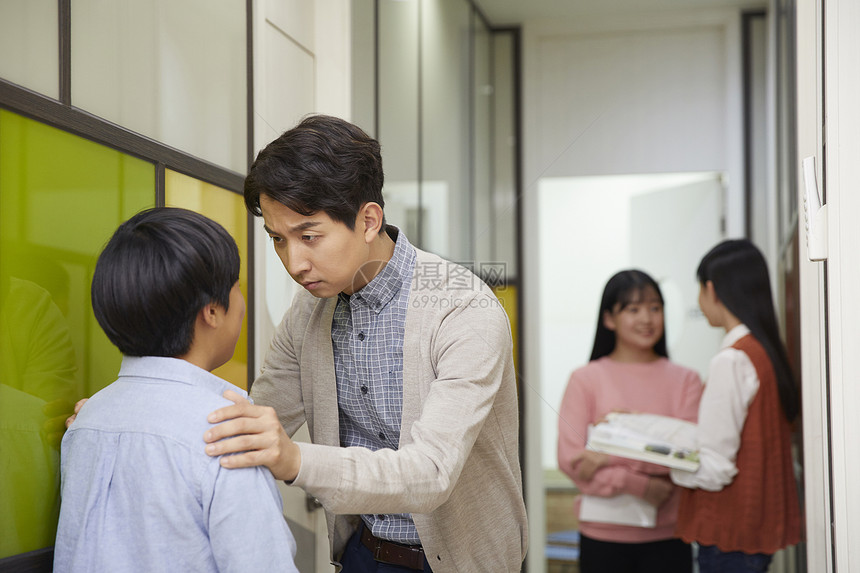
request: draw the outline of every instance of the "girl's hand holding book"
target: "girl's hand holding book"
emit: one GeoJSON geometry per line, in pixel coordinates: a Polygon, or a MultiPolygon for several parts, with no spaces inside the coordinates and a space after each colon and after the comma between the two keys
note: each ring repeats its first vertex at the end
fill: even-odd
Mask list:
{"type": "Polygon", "coordinates": [[[656,477],[650,477],[644,494],[643,499],[656,507],[660,507],[669,498],[673,491],[674,487],[671,481],[664,478],[656,477]]]}
{"type": "Polygon", "coordinates": [[[610,457],[606,454],[589,450],[583,450],[572,462],[577,480],[590,481],[596,471],[608,463],[610,457]]]}

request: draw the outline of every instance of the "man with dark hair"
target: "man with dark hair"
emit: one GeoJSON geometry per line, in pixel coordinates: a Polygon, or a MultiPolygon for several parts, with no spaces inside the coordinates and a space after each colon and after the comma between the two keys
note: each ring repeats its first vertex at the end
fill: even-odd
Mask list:
{"type": "Polygon", "coordinates": [[[62,439],[62,501],[55,548],[54,571],[294,571],[295,542],[282,515],[280,496],[269,469],[261,467],[227,471],[201,450],[200,437],[209,426],[204,419],[209,411],[230,403],[221,396],[227,390],[242,396],[244,391],[209,373],[232,357],[246,307],[238,283],[240,259],[235,241],[220,225],[202,215],[182,209],[158,208],[141,212],[119,226],[98,259],[91,289],[94,314],[105,333],[124,355],[118,379],[87,401],[62,439]]]}
{"type": "Polygon", "coordinates": [[[223,422],[206,432],[207,453],[222,456],[221,465],[231,469],[265,464],[279,478],[295,484],[320,500],[325,507],[333,559],[348,572],[385,570],[450,572],[519,571],[528,544],[518,453],[518,409],[510,327],[505,311],[487,286],[464,268],[412,247],[402,231],[384,223],[380,145],[356,126],[331,116],[310,116],[260,151],[245,181],[246,207],[259,217],[289,275],[302,286],[277,331],[252,392],[255,404],[231,394],[235,404],[212,413],[209,422],[223,422]],[[295,443],[289,437],[307,421],[313,443],[295,443]]]}

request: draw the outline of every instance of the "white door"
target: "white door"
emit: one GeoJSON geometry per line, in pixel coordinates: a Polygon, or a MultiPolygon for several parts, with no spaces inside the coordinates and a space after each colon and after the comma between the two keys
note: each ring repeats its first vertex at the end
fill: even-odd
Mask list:
{"type": "Polygon", "coordinates": [[[698,306],[699,285],[695,274],[698,264],[705,253],[723,239],[723,189],[719,174],[704,174],[693,182],[650,190],[631,196],[630,217],[630,264],[649,272],[659,283],[666,301],[666,322],[667,344],[672,360],[696,370],[704,377],[710,360],[718,349],[723,332],[710,326],[698,306]]]}
{"type": "Polygon", "coordinates": [[[719,174],[709,173],[659,174],[562,178],[544,178],[539,182],[537,200],[539,215],[538,234],[540,262],[538,319],[541,343],[539,349],[541,378],[539,386],[529,386],[540,398],[541,463],[543,468],[556,468],[557,412],[570,372],[588,362],[592,346],[602,291],[608,279],[623,268],[639,267],[659,281],[666,301],[668,350],[673,360],[706,374],[709,361],[718,348],[721,336],[717,330],[709,327],[697,307],[698,288],[694,271],[703,254],[722,238],[723,192],[719,174]]]}
{"type": "MultiPolygon", "coordinates": [[[[860,194],[857,189],[860,173],[860,75],[857,56],[860,51],[860,5],[854,0],[801,0],[797,2],[797,78],[798,160],[815,155],[819,187],[828,210],[826,230],[827,254],[825,262],[809,262],[805,245],[801,246],[800,267],[801,289],[801,339],[807,553],[809,572],[860,572],[860,557],[857,541],[860,530],[860,458],[856,455],[860,426],[857,410],[860,402],[860,257],[860,194]]],[[[804,230],[803,212],[799,213],[800,230],[804,230]]],[[[803,189],[800,185],[798,201],[802,206],[803,189]]],[[[803,181],[799,164],[799,181],[803,181]]]]}

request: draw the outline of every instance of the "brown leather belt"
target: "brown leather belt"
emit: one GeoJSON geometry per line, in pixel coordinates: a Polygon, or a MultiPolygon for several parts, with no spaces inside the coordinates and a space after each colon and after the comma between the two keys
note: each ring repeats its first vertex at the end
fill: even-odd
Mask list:
{"type": "Polygon", "coordinates": [[[381,563],[396,565],[409,568],[415,570],[423,571],[425,561],[423,548],[419,545],[405,545],[381,539],[374,536],[366,526],[362,526],[361,540],[362,544],[372,552],[375,560],[381,563]]]}

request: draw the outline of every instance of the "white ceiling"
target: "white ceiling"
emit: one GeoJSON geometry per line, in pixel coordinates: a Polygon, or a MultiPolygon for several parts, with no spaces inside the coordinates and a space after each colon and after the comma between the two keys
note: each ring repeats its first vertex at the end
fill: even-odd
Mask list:
{"type": "Polygon", "coordinates": [[[548,20],[571,19],[587,16],[629,12],[660,11],[679,9],[757,6],[766,5],[766,1],[744,0],[474,0],[492,26],[518,25],[528,20],[548,20]]]}

